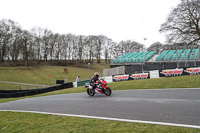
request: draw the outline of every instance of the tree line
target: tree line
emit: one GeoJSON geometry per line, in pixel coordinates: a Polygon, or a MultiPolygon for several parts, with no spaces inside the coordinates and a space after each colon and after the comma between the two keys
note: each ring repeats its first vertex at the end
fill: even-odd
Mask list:
{"type": "Polygon", "coordinates": [[[100,64],[101,58],[105,59],[106,64],[110,59],[118,57],[128,52],[138,52],[143,50],[144,45],[134,41],[129,40],[116,43],[111,39],[103,35],[94,36],[94,35],[87,36],[81,35],[75,35],[70,33],[66,34],[53,33],[51,30],[38,27],[35,27],[30,30],[23,30],[20,25],[16,22],[12,20],[2,19],[0,22],[0,62],[4,62],[9,61],[14,62],[20,60],[24,61],[25,66],[28,66],[30,60],[36,60],[39,64],[41,61],[58,60],[71,60],[75,61],[80,62],[84,60],[91,62],[95,59],[100,64]]]}
{"type": "MultiPolygon", "coordinates": [[[[70,33],[66,34],[53,33],[51,30],[38,27],[35,27],[30,30],[23,30],[18,23],[12,20],[2,19],[0,22],[0,62],[4,62],[9,61],[13,62],[20,60],[24,61],[24,63],[27,67],[30,60],[34,60],[40,63],[41,61],[58,60],[72,60],[77,62],[86,61],[91,62],[95,59],[100,64],[101,58],[105,59],[106,64],[110,60],[130,52],[144,52],[144,45],[140,43],[130,40],[122,41],[118,43],[115,42],[111,39],[103,35],[97,35],[99,36],[92,35],[88,36],[80,35],[75,35],[70,33]]],[[[159,54],[166,46],[178,46],[178,44],[185,45],[192,45],[197,47],[200,42],[200,0],[181,0],[180,4],[170,12],[168,16],[166,21],[161,25],[160,30],[161,33],[165,33],[166,37],[166,45],[161,44],[160,42],[156,42],[151,45],[147,50],[148,51],[156,50],[159,54]]]]}
{"type": "Polygon", "coordinates": [[[167,44],[168,43],[172,43],[170,44],[179,43],[184,43],[188,45],[195,44],[197,44],[196,45],[200,43],[200,0],[181,0],[181,3],[177,5],[177,7],[172,10],[169,14],[167,18],[166,22],[161,25],[160,32],[163,33],[163,31],[166,35],[167,44]]]}

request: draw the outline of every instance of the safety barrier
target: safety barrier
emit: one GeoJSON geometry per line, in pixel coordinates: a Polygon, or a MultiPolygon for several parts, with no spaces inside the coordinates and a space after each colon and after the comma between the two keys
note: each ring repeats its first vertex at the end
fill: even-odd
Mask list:
{"type": "Polygon", "coordinates": [[[73,87],[73,83],[71,81],[70,83],[60,84],[62,85],[55,86],[44,88],[38,89],[22,90],[0,90],[0,98],[7,98],[20,97],[29,96],[39,94],[53,91],[58,90],[69,88],[72,88],[73,87]]]}
{"type": "Polygon", "coordinates": [[[193,67],[195,68],[187,67],[189,68],[170,69],[156,70],[143,73],[128,74],[122,75],[114,75],[112,76],[113,82],[123,81],[132,80],[147,79],[152,78],[169,77],[176,76],[193,75],[199,75],[200,73],[200,67],[193,67]]]}
{"type": "Polygon", "coordinates": [[[82,86],[86,85],[84,84],[90,82],[90,80],[85,80],[77,82],[77,87],[82,86]]]}
{"type": "Polygon", "coordinates": [[[113,82],[123,81],[132,80],[147,79],[149,79],[150,78],[149,73],[139,73],[137,74],[133,74],[119,75],[113,75],[113,82]]]}
{"type": "Polygon", "coordinates": [[[160,75],[158,76],[162,77],[166,77],[177,76],[192,75],[199,75],[200,73],[200,67],[196,67],[192,68],[188,68],[176,69],[172,69],[160,70],[160,75]]]}

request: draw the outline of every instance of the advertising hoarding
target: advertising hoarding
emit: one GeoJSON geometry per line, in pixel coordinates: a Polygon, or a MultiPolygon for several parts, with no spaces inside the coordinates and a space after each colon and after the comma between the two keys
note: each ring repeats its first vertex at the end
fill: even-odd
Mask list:
{"type": "Polygon", "coordinates": [[[166,70],[162,70],[160,73],[166,77],[175,76],[181,76],[183,73],[183,69],[170,69],[166,70]]]}
{"type": "Polygon", "coordinates": [[[149,73],[141,73],[139,74],[131,74],[130,77],[131,78],[135,80],[142,79],[147,79],[149,77],[149,73]]]}
{"type": "Polygon", "coordinates": [[[195,75],[200,74],[200,68],[185,68],[187,69],[183,71],[187,73],[190,75],[195,75]]]}

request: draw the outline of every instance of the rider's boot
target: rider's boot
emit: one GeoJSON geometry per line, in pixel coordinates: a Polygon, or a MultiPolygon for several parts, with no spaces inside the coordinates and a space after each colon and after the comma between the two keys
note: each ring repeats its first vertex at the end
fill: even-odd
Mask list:
{"type": "Polygon", "coordinates": [[[105,93],[105,92],[104,88],[101,87],[102,92],[105,93]]]}

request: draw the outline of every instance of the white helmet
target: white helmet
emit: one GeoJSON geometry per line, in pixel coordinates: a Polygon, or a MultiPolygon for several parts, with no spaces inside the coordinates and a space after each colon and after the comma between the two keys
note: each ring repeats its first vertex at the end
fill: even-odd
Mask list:
{"type": "Polygon", "coordinates": [[[98,71],[97,73],[96,71],[94,74],[95,77],[98,77],[99,75],[98,71]]]}

